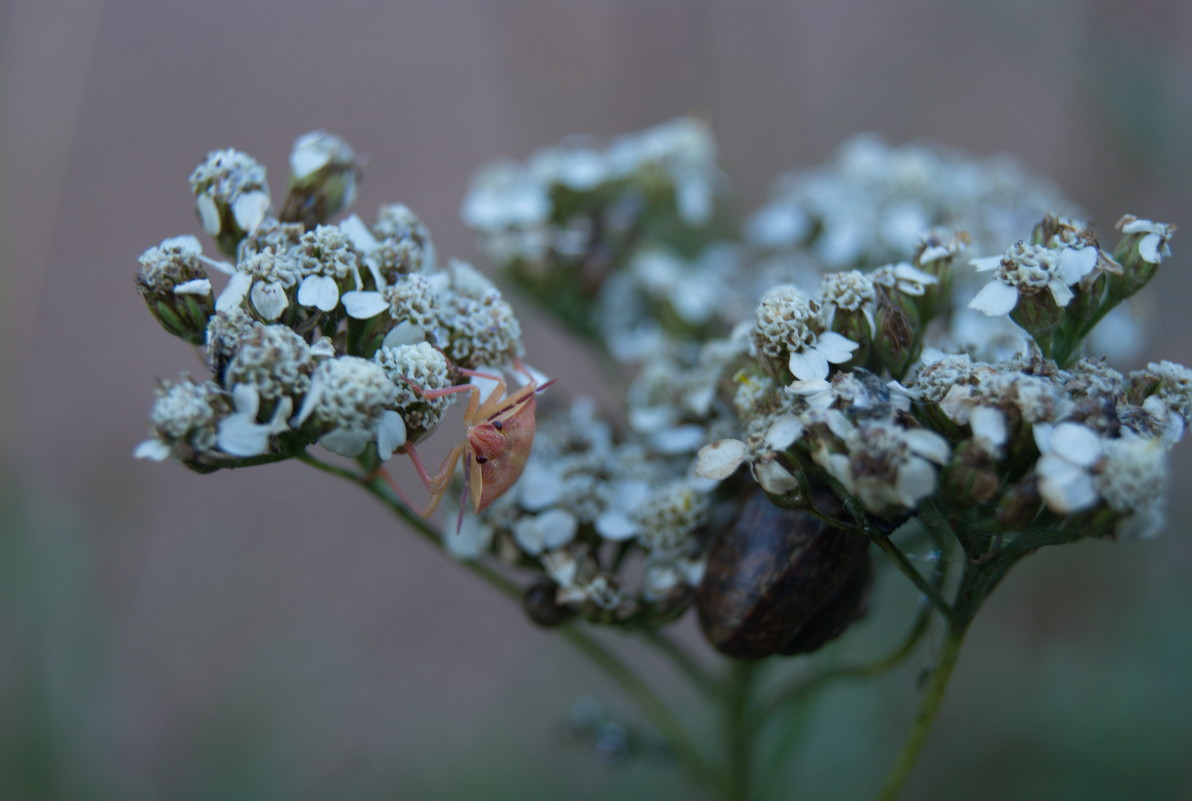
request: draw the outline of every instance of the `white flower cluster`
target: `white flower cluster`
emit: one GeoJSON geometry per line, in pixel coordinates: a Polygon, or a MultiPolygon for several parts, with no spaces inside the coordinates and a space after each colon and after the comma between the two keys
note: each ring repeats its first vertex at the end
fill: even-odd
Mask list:
{"type": "Polygon", "coordinates": [[[371,227],[355,215],[333,225],[328,218],[352,200],[357,172],[351,147],[332,135],[319,131],[299,138],[293,153],[290,193],[280,218],[271,217],[263,170],[249,157],[234,150],[213,152],[191,177],[199,213],[207,229],[235,262],[207,259],[195,237],[172,238],[142,255],[138,288],[165,329],[204,346],[214,381],[165,384],[152,413],[153,438],[137,449],[137,455],[157,459],[175,457],[198,471],[287,458],[316,442],[337,453],[356,458],[371,447],[380,460],[433,430],[454,394],[427,398],[421,393],[445,388],[463,379],[458,367],[500,373],[513,367],[523,351],[519,323],[493,283],[461,261],[438,270],[430,235],[415,214],[400,204],[384,206],[371,227]],[[229,276],[219,293],[212,290],[209,269],[229,276]]]}

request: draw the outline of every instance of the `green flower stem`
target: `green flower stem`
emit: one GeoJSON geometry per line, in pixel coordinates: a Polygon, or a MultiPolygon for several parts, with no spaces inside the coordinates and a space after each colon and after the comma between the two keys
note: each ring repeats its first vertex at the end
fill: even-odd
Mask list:
{"type": "Polygon", "coordinates": [[[882,549],[904,575],[908,577],[916,587],[935,607],[950,622],[954,616],[954,608],[943,599],[939,592],[910,562],[898,547],[885,534],[871,537],[874,542],[882,549]]]}
{"type": "MultiPolygon", "coordinates": [[[[815,693],[836,681],[870,678],[886,672],[901,664],[915,649],[930,627],[933,606],[925,600],[920,606],[910,627],[902,640],[883,656],[866,663],[834,666],[808,676],[801,677],[776,691],[771,699],[759,705],[754,725],[759,732],[777,713],[789,713],[802,708],[815,693]]],[[[777,786],[793,745],[803,731],[802,727],[787,725],[781,730],[762,775],[761,788],[777,786]]]]}
{"type": "MultiPolygon", "coordinates": [[[[585,655],[610,678],[615,681],[660,732],[673,749],[678,760],[691,777],[703,786],[725,792],[726,786],[724,779],[701,754],[687,735],[686,731],[663,701],[641,679],[634,671],[601,644],[573,624],[558,628],[564,637],[578,650],[585,655]]],[[[734,798],[730,793],[727,797],[734,798]]]]}
{"type": "Polygon", "coordinates": [[[725,797],[731,801],[749,801],[754,797],[753,770],[753,755],[757,732],[750,710],[750,704],[758,663],[745,660],[734,660],[731,664],[724,701],[726,748],[728,759],[728,771],[725,797]]]}
{"type": "MultiPolygon", "coordinates": [[[[721,789],[725,786],[722,778],[699,753],[681,725],[667,706],[628,666],[587,633],[572,624],[558,628],[565,639],[588,658],[626,693],[667,739],[681,764],[697,782],[711,788],[721,789]]],[[[307,453],[300,453],[295,458],[321,471],[355,483],[376,497],[419,534],[436,547],[440,547],[439,532],[424,519],[417,515],[395,496],[383,480],[375,476],[367,476],[345,468],[325,462],[307,453]]],[[[520,603],[522,591],[514,582],[479,561],[470,560],[459,563],[513,601],[520,603]]],[[[666,650],[682,671],[686,669],[676,656],[678,646],[666,650]]]]}
{"type": "Polygon", "coordinates": [[[882,801],[892,801],[897,798],[917,759],[940,706],[962,646],[967,627],[950,625],[948,629],[922,698],[921,704],[911,729],[884,783],[878,798],[882,801]]]}

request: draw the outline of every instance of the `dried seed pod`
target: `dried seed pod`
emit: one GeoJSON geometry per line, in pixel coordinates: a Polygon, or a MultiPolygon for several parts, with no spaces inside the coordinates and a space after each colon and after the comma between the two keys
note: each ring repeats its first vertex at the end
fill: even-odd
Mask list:
{"type": "Polygon", "coordinates": [[[552,627],[560,625],[568,621],[575,615],[575,611],[557,602],[558,585],[549,578],[544,578],[528,586],[523,593],[523,606],[527,614],[533,622],[542,627],[552,627]]]}
{"type": "MultiPolygon", "coordinates": [[[[859,534],[832,527],[808,511],[784,509],[771,503],[763,492],[758,491],[746,501],[735,524],[711,543],[704,579],[697,592],[697,607],[704,634],[717,649],[729,656],[751,660],[775,654],[793,654],[813,651],[839,635],[850,623],[862,616],[870,578],[868,540],[859,534]]],[[[841,506],[833,493],[820,488],[812,493],[817,507],[838,516],[841,506]]]]}

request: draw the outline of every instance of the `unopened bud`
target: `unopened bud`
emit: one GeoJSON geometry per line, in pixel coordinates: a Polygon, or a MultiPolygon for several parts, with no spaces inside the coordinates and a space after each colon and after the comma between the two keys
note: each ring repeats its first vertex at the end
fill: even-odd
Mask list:
{"type": "Polygon", "coordinates": [[[300,222],[308,231],[327,222],[354,202],[360,172],[353,149],[341,138],[323,131],[314,131],[297,138],[290,158],[291,172],[288,195],[278,218],[284,222],[300,222]]]}
{"type": "Polygon", "coordinates": [[[164,241],[160,246],[147,250],[139,259],[141,268],[135,280],[138,292],[145,300],[151,313],[168,332],[196,345],[203,344],[209,317],[214,313],[214,300],[210,281],[202,262],[199,241],[193,237],[185,236],[164,241]]]}

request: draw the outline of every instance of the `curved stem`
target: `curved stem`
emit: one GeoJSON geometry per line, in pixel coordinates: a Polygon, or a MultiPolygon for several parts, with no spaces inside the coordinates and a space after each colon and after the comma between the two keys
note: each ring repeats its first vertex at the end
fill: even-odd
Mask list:
{"type": "Polygon", "coordinates": [[[873,541],[881,548],[900,570],[905,575],[914,583],[916,587],[937,609],[947,620],[951,621],[954,615],[954,608],[945,601],[939,593],[910,562],[898,547],[894,545],[886,535],[874,536],[873,541]]]}
{"type": "Polygon", "coordinates": [[[882,801],[893,801],[899,794],[917,759],[940,706],[964,640],[966,627],[950,627],[943,641],[939,655],[932,671],[913,725],[884,783],[878,798],[882,801]]]}
{"type": "MultiPolygon", "coordinates": [[[[567,641],[586,656],[624,691],[669,741],[682,765],[695,780],[720,791],[725,786],[722,778],[699,753],[678,721],[663,701],[623,662],[588,634],[572,624],[559,629],[567,641]]],[[[357,484],[380,500],[420,535],[436,547],[440,546],[439,532],[424,519],[416,514],[394,495],[385,482],[377,477],[369,478],[352,470],[325,462],[307,453],[301,453],[294,458],[322,471],[357,484]]],[[[459,563],[511,599],[520,602],[522,590],[512,581],[478,560],[466,560],[459,563]]]]}

